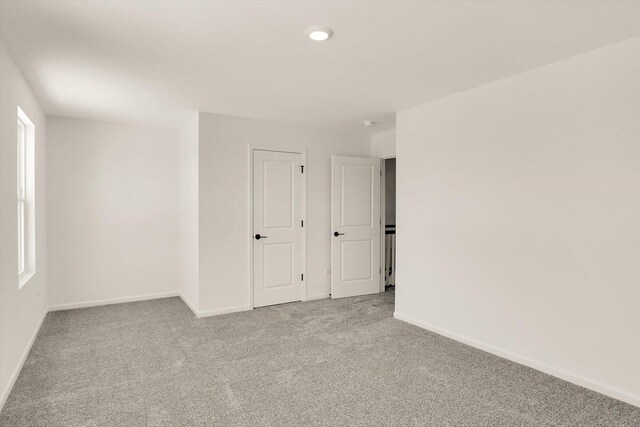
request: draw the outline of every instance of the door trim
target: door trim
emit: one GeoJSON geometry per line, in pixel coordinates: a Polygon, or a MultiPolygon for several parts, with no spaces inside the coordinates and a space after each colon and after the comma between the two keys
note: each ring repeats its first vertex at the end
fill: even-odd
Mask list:
{"type": "MultiPolygon", "coordinates": [[[[381,210],[380,215],[381,221],[380,240],[381,238],[380,253],[380,265],[383,270],[386,268],[385,262],[386,238],[384,233],[386,228],[386,159],[380,158],[380,174],[381,178],[380,193],[381,201],[380,206],[381,210]]],[[[385,279],[386,271],[383,271],[380,277],[380,292],[386,292],[385,279]]]]}
{"type": "Polygon", "coordinates": [[[281,148],[276,148],[267,146],[248,144],[248,151],[249,163],[248,172],[249,199],[248,202],[249,209],[248,222],[248,228],[249,232],[248,239],[249,256],[248,258],[249,278],[248,282],[249,304],[249,309],[254,309],[254,260],[253,245],[254,235],[253,231],[254,215],[254,151],[259,151],[282,152],[296,154],[302,155],[302,162],[305,167],[305,171],[302,175],[302,219],[304,222],[304,227],[302,227],[302,272],[304,279],[302,282],[301,301],[307,301],[307,283],[308,279],[307,270],[307,232],[308,224],[306,216],[307,211],[306,207],[307,203],[307,149],[300,150],[281,148]]]}
{"type": "MultiPolygon", "coordinates": [[[[381,233],[381,250],[380,257],[381,267],[385,269],[385,241],[386,219],[386,164],[385,160],[390,159],[396,159],[396,174],[397,172],[397,155],[389,155],[391,156],[380,157],[381,183],[381,233]]],[[[380,292],[386,292],[385,281],[385,274],[381,274],[380,281],[380,292]]]]}

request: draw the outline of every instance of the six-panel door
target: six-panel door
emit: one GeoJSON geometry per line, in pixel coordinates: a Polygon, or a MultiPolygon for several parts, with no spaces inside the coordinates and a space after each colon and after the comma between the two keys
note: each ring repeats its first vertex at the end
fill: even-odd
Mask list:
{"type": "Polygon", "coordinates": [[[303,155],[295,153],[255,150],[254,155],[253,193],[254,201],[253,245],[254,251],[254,306],[257,307],[301,300],[302,292],[302,175],[301,168],[303,155]]]}

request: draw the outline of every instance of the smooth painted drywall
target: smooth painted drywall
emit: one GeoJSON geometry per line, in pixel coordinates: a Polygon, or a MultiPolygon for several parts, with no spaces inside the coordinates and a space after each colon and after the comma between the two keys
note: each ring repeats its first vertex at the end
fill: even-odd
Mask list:
{"type": "Polygon", "coordinates": [[[50,271],[51,305],[55,307],[75,306],[95,302],[158,295],[177,291],[179,280],[179,159],[178,132],[172,130],[49,116],[47,161],[48,177],[50,271]]]}
{"type": "Polygon", "coordinates": [[[286,150],[307,150],[307,162],[304,170],[307,175],[307,212],[305,224],[307,228],[307,271],[306,278],[308,298],[328,297],[330,290],[330,247],[331,231],[330,227],[331,155],[353,155],[368,156],[370,152],[369,136],[360,134],[317,130],[267,122],[205,113],[199,113],[199,184],[200,310],[204,312],[248,308],[250,304],[249,269],[249,250],[251,239],[249,224],[249,145],[264,148],[286,150]]]}
{"type": "Polygon", "coordinates": [[[495,351],[619,398],[640,405],[640,41],[639,37],[398,113],[397,120],[397,196],[398,242],[396,311],[399,317],[495,351]]]}
{"type": "Polygon", "coordinates": [[[198,191],[198,151],[199,147],[198,118],[198,113],[194,112],[192,117],[181,128],[179,138],[179,162],[180,224],[180,277],[179,281],[181,294],[195,312],[199,311],[199,245],[198,208],[199,204],[198,191]]]}
{"type": "Polygon", "coordinates": [[[391,158],[396,156],[396,130],[392,129],[387,131],[375,133],[371,135],[371,154],[373,157],[386,158],[391,158]]]}
{"type": "Polygon", "coordinates": [[[0,43],[0,245],[0,408],[1,408],[19,371],[47,310],[47,277],[46,218],[47,212],[46,191],[47,187],[46,174],[46,116],[1,40],[0,43]],[[17,109],[19,105],[35,125],[35,193],[36,273],[22,288],[18,290],[17,209],[17,109]]]}
{"type": "Polygon", "coordinates": [[[53,114],[116,121],[133,120],[160,125],[180,125],[186,105],[206,111],[359,132],[365,119],[378,120],[380,128],[393,125],[394,112],[527,70],[638,35],[640,2],[632,0],[544,1],[475,0],[458,1],[184,1],[36,1],[0,1],[0,30],[22,67],[53,114]],[[334,27],[335,37],[323,44],[309,40],[303,33],[306,26],[319,24],[334,27]]]}

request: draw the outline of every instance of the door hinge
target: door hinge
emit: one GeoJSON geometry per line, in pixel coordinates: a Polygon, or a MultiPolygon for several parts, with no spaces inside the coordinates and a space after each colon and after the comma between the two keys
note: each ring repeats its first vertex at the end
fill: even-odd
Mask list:
{"type": "Polygon", "coordinates": [[[381,271],[381,266],[379,269],[379,274],[381,274],[382,270],[381,271]]]}
{"type": "Polygon", "coordinates": [[[301,165],[301,173],[304,173],[304,165],[301,165]]]}
{"type": "Polygon", "coordinates": [[[304,220],[301,220],[301,227],[304,227],[304,220]]]}
{"type": "Polygon", "coordinates": [[[301,274],[301,281],[305,280],[304,279],[304,274],[301,274]]]}

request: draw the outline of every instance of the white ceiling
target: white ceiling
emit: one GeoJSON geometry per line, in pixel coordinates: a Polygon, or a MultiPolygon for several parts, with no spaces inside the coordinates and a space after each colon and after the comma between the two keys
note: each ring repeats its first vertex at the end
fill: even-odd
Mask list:
{"type": "Polygon", "coordinates": [[[444,1],[436,2],[368,1],[316,2],[98,1],[1,1],[0,35],[49,114],[179,127],[187,111],[194,110],[296,123],[311,126],[364,132],[362,120],[376,120],[380,124],[367,132],[394,128],[394,112],[631,37],[640,35],[640,2],[634,1],[444,1]],[[305,28],[315,24],[331,26],[336,34],[327,42],[313,42],[304,35],[305,28]]]}

